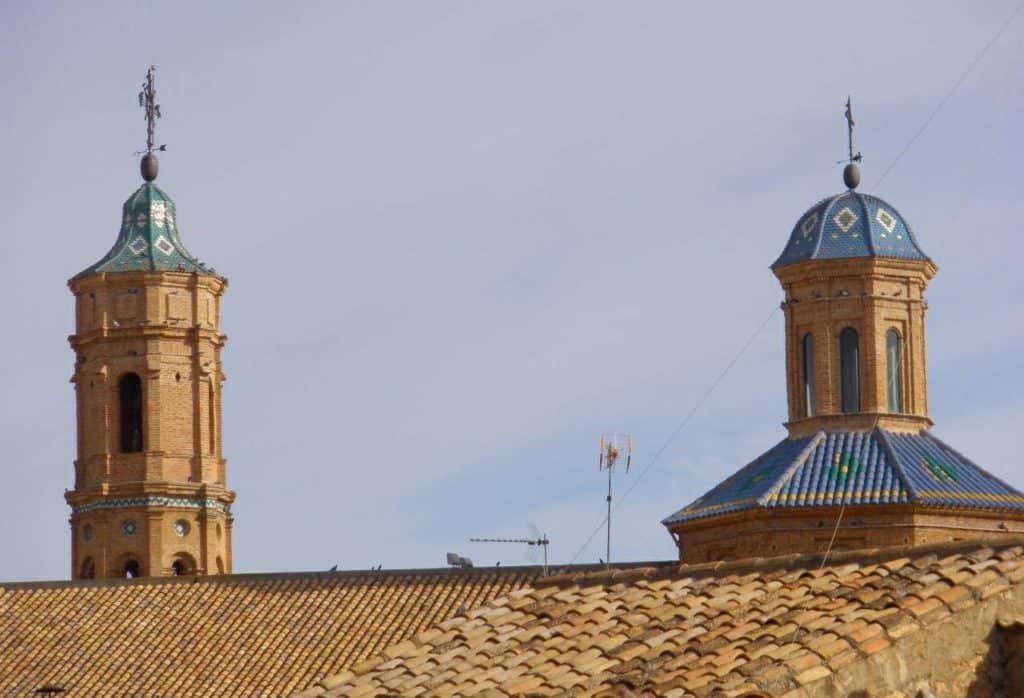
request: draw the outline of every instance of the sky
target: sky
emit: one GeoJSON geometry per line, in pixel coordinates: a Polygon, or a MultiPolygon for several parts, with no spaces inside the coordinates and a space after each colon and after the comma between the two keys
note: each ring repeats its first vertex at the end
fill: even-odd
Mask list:
{"type": "Polygon", "coordinates": [[[864,184],[903,213],[940,270],[928,291],[928,366],[933,432],[986,468],[1022,489],[1022,220],[1024,16],[1018,16],[943,104],[952,87],[1013,12],[1015,2],[713,3],[646,2],[217,3],[185,2],[2,3],[0,16],[0,291],[5,299],[0,349],[0,581],[69,578],[70,536],[64,490],[73,486],[74,430],[71,276],[102,257],[117,236],[121,205],[140,183],[135,152],[145,145],[145,127],[135,96],[150,64],[157,63],[162,188],[174,199],[184,244],[231,281],[224,302],[224,446],[234,504],[234,571],[441,567],[449,550],[486,564],[531,563],[526,546],[469,543],[468,538],[548,533],[552,562],[596,562],[604,553],[603,517],[606,481],[598,470],[598,439],[606,431],[631,434],[635,448],[632,472],[614,475],[613,560],[671,559],[675,548],[660,521],[786,436],[781,288],[769,269],[803,210],[841,188],[846,96],[853,95],[864,184]]]}

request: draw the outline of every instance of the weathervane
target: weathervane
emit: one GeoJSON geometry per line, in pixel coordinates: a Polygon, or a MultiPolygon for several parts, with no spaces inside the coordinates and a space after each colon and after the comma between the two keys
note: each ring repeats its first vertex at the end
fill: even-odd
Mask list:
{"type": "Polygon", "coordinates": [[[856,164],[862,160],[862,154],[858,151],[855,155],[854,150],[854,134],[855,122],[852,111],[852,100],[849,95],[846,105],[845,115],[848,125],[848,163],[844,169],[843,174],[844,182],[849,189],[854,189],[860,184],[860,176],[859,169],[856,164]]]}
{"type": "Polygon", "coordinates": [[[160,104],[156,104],[155,65],[151,65],[147,72],[146,79],[138,96],[139,105],[144,111],[144,115],[147,125],[147,138],[145,151],[141,163],[141,170],[143,178],[148,182],[152,181],[156,178],[158,171],[158,161],[153,150],[166,151],[166,145],[154,146],[156,120],[161,118],[160,104]]]}

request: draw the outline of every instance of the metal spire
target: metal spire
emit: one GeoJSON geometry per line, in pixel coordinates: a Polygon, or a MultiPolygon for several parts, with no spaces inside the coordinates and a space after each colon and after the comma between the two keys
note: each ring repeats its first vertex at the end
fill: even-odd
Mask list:
{"type": "Polygon", "coordinates": [[[158,171],[158,161],[153,150],[166,151],[166,145],[154,146],[156,120],[162,117],[160,105],[156,103],[155,65],[151,65],[147,72],[146,79],[138,96],[139,105],[144,111],[144,115],[147,125],[147,133],[146,148],[141,163],[141,170],[143,178],[148,182],[152,181],[156,178],[158,171]]]}
{"type": "Polygon", "coordinates": [[[844,182],[849,189],[854,189],[860,184],[860,175],[858,166],[855,164],[862,160],[862,154],[858,151],[855,155],[854,150],[854,134],[855,122],[852,111],[852,99],[848,94],[848,99],[846,105],[845,115],[848,125],[848,163],[844,169],[843,176],[844,182]]]}

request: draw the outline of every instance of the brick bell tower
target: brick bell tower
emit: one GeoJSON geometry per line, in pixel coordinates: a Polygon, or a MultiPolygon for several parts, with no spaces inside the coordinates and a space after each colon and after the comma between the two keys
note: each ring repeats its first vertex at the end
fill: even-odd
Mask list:
{"type": "Polygon", "coordinates": [[[75,334],[68,339],[76,356],[74,376],[77,413],[77,452],[74,487],[64,495],[71,508],[72,578],[150,577],[231,573],[231,505],[236,495],[227,488],[221,437],[221,354],[226,338],[219,328],[221,298],[228,282],[187,252],[179,237],[174,202],[154,183],[159,169],[152,136],[160,108],[155,102],[155,69],[151,67],[139,98],[148,122],[147,150],[140,165],[144,182],[124,205],[120,233],[113,247],[101,260],[68,281],[75,298],[75,334]]]}
{"type": "Polygon", "coordinates": [[[1013,538],[1024,533],[1024,493],[990,473],[932,433],[928,407],[925,329],[925,289],[937,271],[902,215],[885,200],[855,191],[861,180],[853,147],[853,118],[848,101],[849,162],[843,174],[846,190],[817,202],[799,218],[780,257],[771,265],[784,293],[788,437],[663,522],[676,541],[682,562],[702,562],[801,553],[814,553],[983,539],[1013,538]]]}

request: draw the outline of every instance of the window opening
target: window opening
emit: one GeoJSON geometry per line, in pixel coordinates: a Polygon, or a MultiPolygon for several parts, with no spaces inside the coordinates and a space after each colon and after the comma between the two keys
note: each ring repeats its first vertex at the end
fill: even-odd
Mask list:
{"type": "Polygon", "coordinates": [[[903,412],[901,388],[901,341],[899,333],[894,329],[889,329],[886,335],[887,394],[888,410],[891,414],[903,412]]]}
{"type": "Polygon", "coordinates": [[[848,327],[842,330],[840,334],[840,363],[842,412],[847,413],[859,412],[861,408],[859,377],[859,336],[855,329],[848,327]]]}
{"type": "Polygon", "coordinates": [[[142,391],[141,380],[137,374],[130,373],[123,375],[119,382],[120,428],[121,453],[128,453],[142,452],[143,447],[143,424],[142,391]]]}
{"type": "Polygon", "coordinates": [[[124,563],[124,578],[137,578],[141,576],[140,566],[137,560],[131,559],[124,563]]]}
{"type": "Polygon", "coordinates": [[[191,557],[184,553],[177,555],[171,567],[171,572],[173,576],[181,576],[194,574],[195,570],[195,564],[191,557]]]}
{"type": "Polygon", "coordinates": [[[95,563],[91,557],[87,557],[82,564],[80,577],[83,579],[95,579],[95,563]]]}
{"type": "Polygon", "coordinates": [[[803,336],[802,345],[803,396],[804,406],[804,416],[809,417],[814,416],[815,410],[814,360],[813,355],[813,338],[812,334],[808,333],[803,336]]]}

